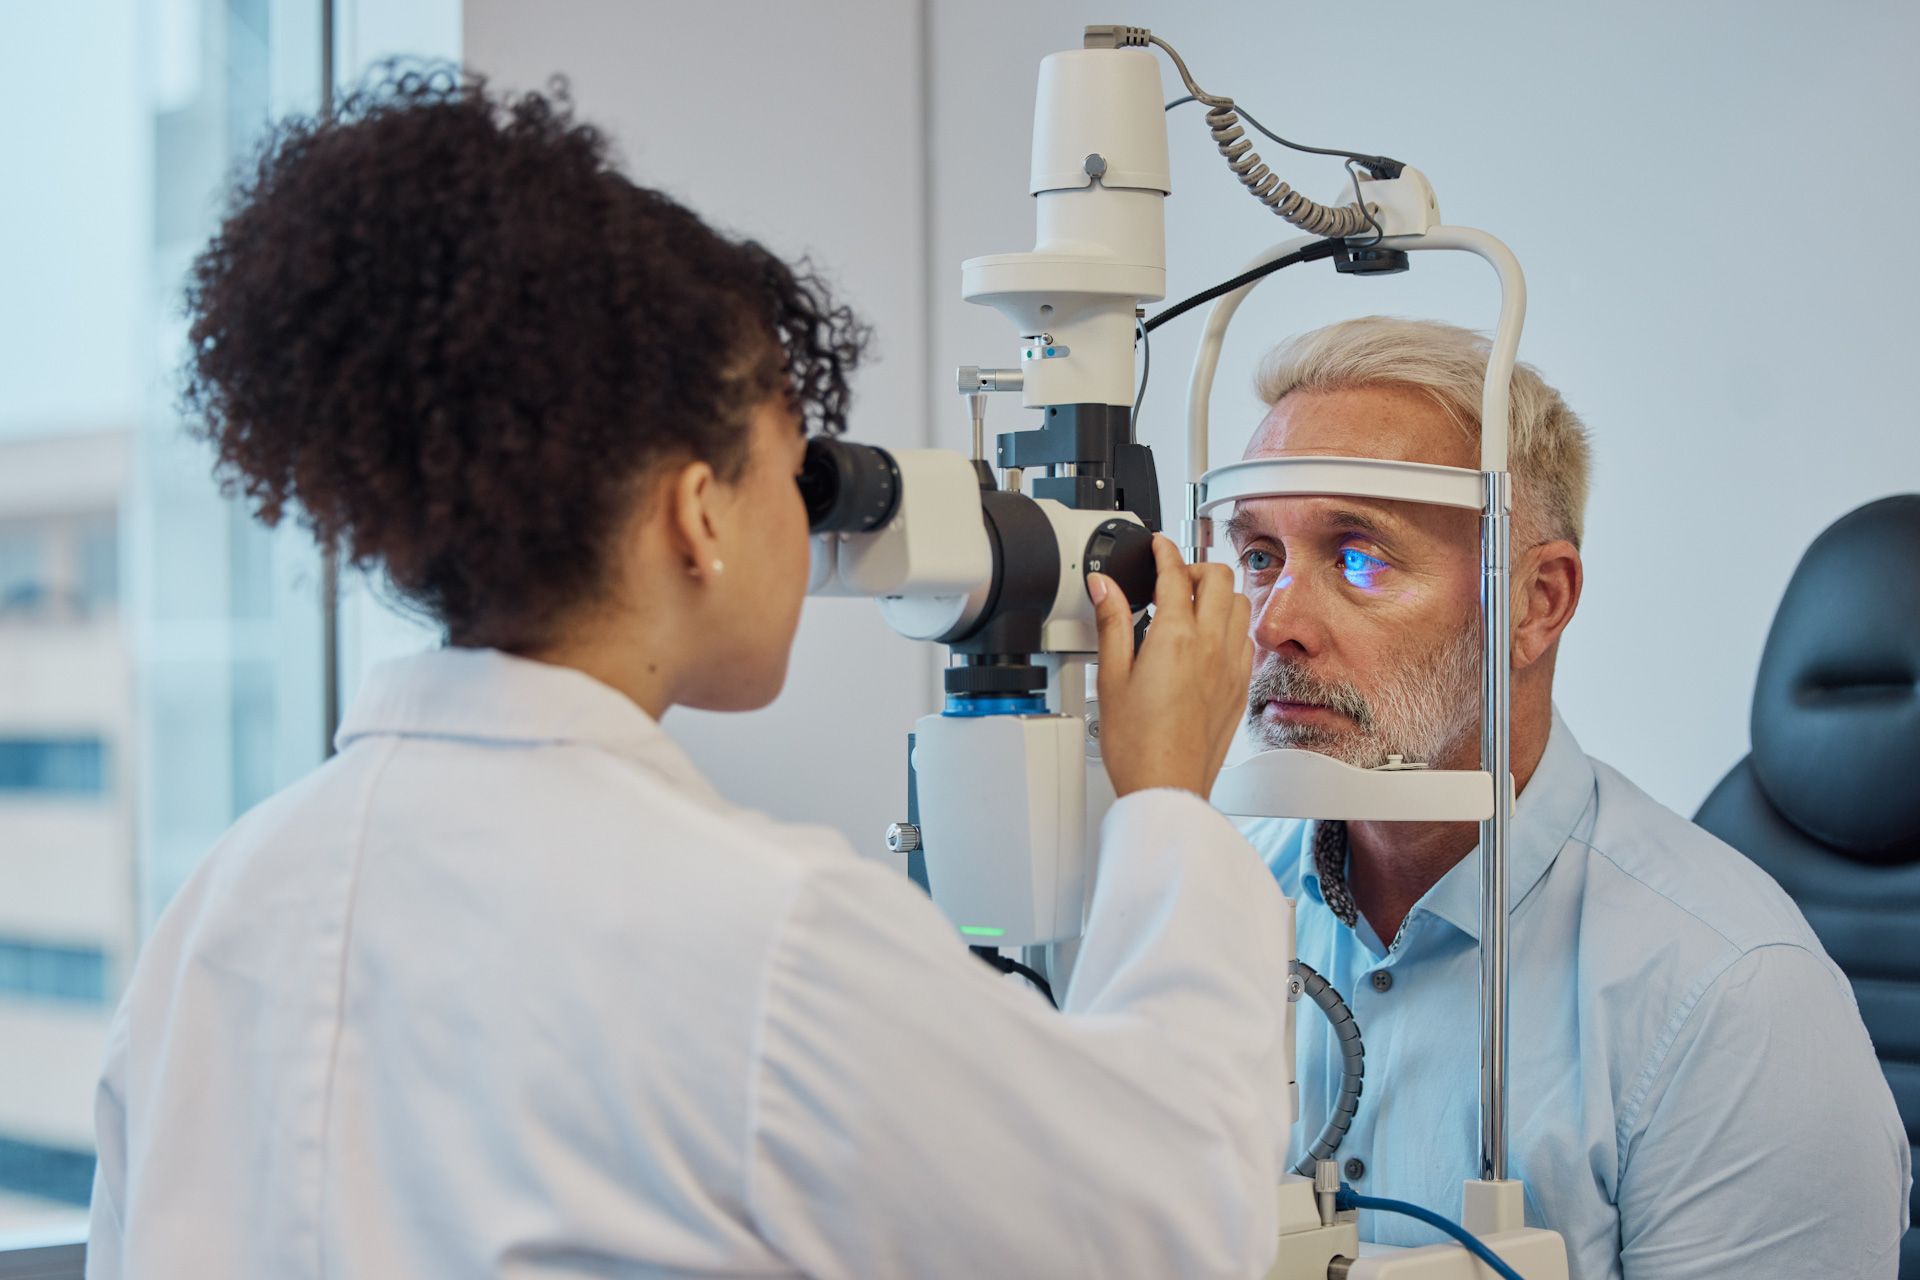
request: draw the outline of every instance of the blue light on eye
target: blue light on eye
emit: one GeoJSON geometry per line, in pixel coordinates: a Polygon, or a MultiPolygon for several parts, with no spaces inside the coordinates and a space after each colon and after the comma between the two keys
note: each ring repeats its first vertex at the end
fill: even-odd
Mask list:
{"type": "Polygon", "coordinates": [[[1387,567],[1384,561],[1354,549],[1346,549],[1341,554],[1343,574],[1352,585],[1362,587],[1373,586],[1377,577],[1387,567]]]}

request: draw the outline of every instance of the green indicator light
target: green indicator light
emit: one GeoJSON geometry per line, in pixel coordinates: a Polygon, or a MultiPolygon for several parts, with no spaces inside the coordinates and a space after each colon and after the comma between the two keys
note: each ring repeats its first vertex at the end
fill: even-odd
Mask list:
{"type": "Polygon", "coordinates": [[[961,926],[959,930],[963,935],[985,937],[1000,937],[1005,935],[1005,929],[982,926],[961,926]]]}

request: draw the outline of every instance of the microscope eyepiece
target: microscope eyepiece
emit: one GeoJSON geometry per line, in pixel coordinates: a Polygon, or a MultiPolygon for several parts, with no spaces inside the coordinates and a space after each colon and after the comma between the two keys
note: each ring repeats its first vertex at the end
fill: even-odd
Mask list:
{"type": "Polygon", "coordinates": [[[881,527],[892,518],[899,505],[901,485],[899,469],[893,457],[882,448],[823,437],[809,438],[798,484],[806,506],[812,532],[868,533],[881,527]]]}

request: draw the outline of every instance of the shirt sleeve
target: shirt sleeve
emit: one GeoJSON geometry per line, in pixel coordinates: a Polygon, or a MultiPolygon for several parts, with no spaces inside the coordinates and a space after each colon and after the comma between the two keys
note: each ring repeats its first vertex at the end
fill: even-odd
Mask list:
{"type": "Polygon", "coordinates": [[[1625,1280],[1748,1280],[1756,1276],[1819,1276],[1839,1280],[1894,1280],[1906,1217],[1911,1155],[1894,1103],[1850,994],[1820,958],[1799,947],[1777,945],[1749,951],[1715,981],[1677,1032],[1626,1151],[1618,1196],[1625,1280]]]}
{"type": "Polygon", "coordinates": [[[1147,792],[1121,799],[1108,814],[1088,926],[1061,1013],[1032,992],[1005,983],[970,954],[927,898],[902,878],[846,858],[803,882],[769,967],[750,1123],[748,1205],[757,1231],[809,1276],[1260,1276],[1276,1252],[1278,1155],[1289,1128],[1284,1026],[1291,946],[1285,902],[1252,849],[1217,812],[1187,793],[1147,792]]]}

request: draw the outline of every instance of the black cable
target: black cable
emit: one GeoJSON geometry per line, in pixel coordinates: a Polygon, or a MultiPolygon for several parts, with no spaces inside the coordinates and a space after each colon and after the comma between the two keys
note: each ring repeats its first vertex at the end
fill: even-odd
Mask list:
{"type": "Polygon", "coordinates": [[[977,957],[1002,973],[1019,975],[1035,987],[1057,1009],[1058,1003],[1046,978],[1030,967],[1003,955],[992,947],[972,947],[971,951],[977,957]]]}
{"type": "Polygon", "coordinates": [[[1165,308],[1154,316],[1145,320],[1141,327],[1143,333],[1149,332],[1163,324],[1195,308],[1289,266],[1334,256],[1345,248],[1344,242],[1337,239],[1323,239],[1262,265],[1165,308]]]}
{"type": "Polygon", "coordinates": [[[1356,199],[1356,204],[1375,232],[1373,240],[1357,247],[1371,247],[1380,245],[1385,239],[1384,230],[1368,203],[1361,189],[1359,176],[1355,160],[1349,159],[1344,162],[1352,184],[1356,199]]]}
{"type": "Polygon", "coordinates": [[[1145,326],[1142,319],[1136,317],[1136,328],[1141,348],[1142,362],[1141,375],[1132,411],[1131,420],[1136,431],[1139,415],[1150,373],[1150,344],[1145,326]]]}

